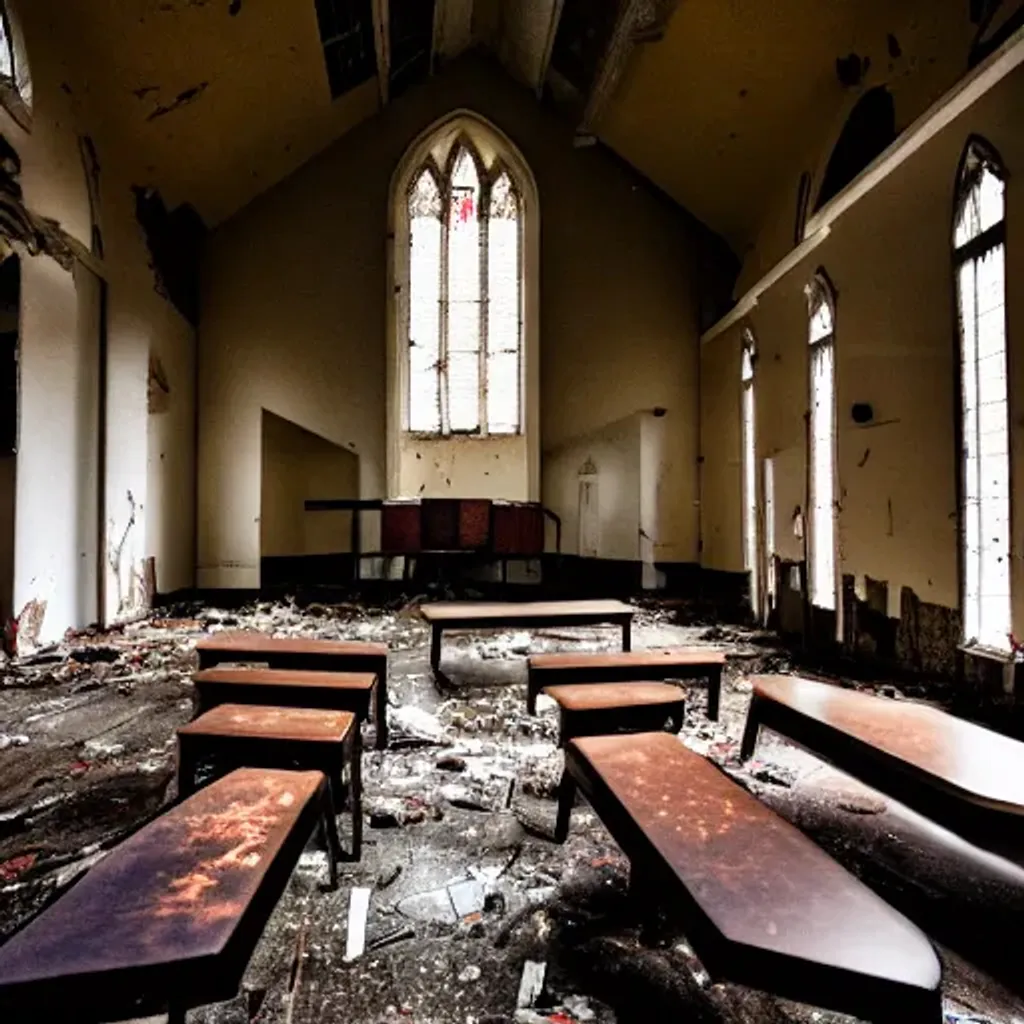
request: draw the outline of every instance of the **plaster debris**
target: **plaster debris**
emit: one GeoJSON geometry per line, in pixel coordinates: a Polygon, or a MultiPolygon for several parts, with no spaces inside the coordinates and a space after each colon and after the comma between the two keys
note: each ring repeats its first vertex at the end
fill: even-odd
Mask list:
{"type": "Polygon", "coordinates": [[[517,1009],[525,1009],[535,1005],[543,990],[547,967],[547,963],[527,960],[524,964],[516,1003],[517,1009]]]}
{"type": "Polygon", "coordinates": [[[372,889],[364,887],[357,887],[352,889],[350,897],[346,942],[345,961],[350,962],[363,954],[365,947],[367,919],[372,889]]]}

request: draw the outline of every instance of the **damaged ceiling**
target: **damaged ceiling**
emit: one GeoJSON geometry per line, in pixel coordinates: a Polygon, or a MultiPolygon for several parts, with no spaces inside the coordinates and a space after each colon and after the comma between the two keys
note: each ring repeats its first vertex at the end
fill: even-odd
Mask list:
{"type": "Polygon", "coordinates": [[[966,70],[972,33],[970,0],[905,0],[895,14],[888,0],[774,0],[478,0],[426,0],[411,7],[383,0],[31,0],[48,8],[50,29],[63,44],[69,89],[87,109],[98,135],[119,148],[142,186],[158,188],[170,209],[189,202],[212,227],[458,53],[482,43],[494,51],[513,75],[539,92],[545,79],[556,99],[575,92],[574,118],[740,250],[751,243],[767,209],[807,170],[820,175],[819,155],[831,147],[855,98],[869,87],[885,84],[895,93],[897,128],[905,127],[966,70]]]}

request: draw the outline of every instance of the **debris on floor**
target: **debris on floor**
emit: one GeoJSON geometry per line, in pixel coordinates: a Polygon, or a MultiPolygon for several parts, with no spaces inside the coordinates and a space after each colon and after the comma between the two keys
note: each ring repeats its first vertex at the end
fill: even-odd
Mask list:
{"type": "MultiPolygon", "coordinates": [[[[711,1024],[839,1024],[850,1019],[713,981],[664,913],[652,938],[648,916],[628,896],[628,863],[594,814],[581,802],[565,844],[551,843],[555,791],[562,772],[554,704],[542,697],[536,715],[526,714],[526,655],[559,650],[614,650],[621,641],[618,628],[446,634],[443,666],[448,685],[438,688],[429,667],[430,630],[416,613],[423,597],[374,608],[354,602],[307,605],[261,602],[233,611],[187,603],[106,632],[84,631],[48,648],[28,644],[0,668],[0,940],[20,925],[174,797],[175,730],[193,715],[194,644],[207,633],[244,627],[278,635],[388,642],[391,750],[363,752],[365,844],[361,863],[340,863],[338,891],[323,891],[327,855],[313,847],[304,854],[260,941],[237,999],[190,1012],[187,1024],[400,1024],[644,1024],[651,1020],[689,1020],[711,1024]]],[[[892,804],[767,734],[753,761],[740,765],[737,754],[750,690],[745,675],[789,668],[790,656],[769,633],[694,621],[685,604],[650,600],[639,606],[633,635],[636,648],[709,643],[729,655],[719,722],[705,719],[703,686],[692,683],[681,740],[710,758],[876,887],[930,905],[945,882],[957,897],[941,908],[955,922],[958,911],[1024,913],[1024,897],[953,874],[952,860],[912,854],[924,848],[892,804]]],[[[1024,1019],[1024,1005],[1001,984],[944,948],[947,1024],[1007,1024],[1024,1019]]]]}

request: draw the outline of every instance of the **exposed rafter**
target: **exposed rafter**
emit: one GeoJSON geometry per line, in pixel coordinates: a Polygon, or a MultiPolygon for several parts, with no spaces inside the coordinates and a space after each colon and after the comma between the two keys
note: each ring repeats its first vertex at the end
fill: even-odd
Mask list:
{"type": "Polygon", "coordinates": [[[681,0],[624,0],[622,10],[608,45],[597,76],[589,93],[578,134],[586,136],[593,133],[617,88],[628,61],[636,46],[660,40],[670,17],[681,0]]]}

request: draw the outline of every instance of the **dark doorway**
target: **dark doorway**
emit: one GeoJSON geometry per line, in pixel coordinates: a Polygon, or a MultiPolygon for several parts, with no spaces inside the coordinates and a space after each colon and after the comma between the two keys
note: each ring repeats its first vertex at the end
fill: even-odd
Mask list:
{"type": "Polygon", "coordinates": [[[19,408],[19,388],[18,355],[20,287],[20,259],[12,254],[0,266],[0,622],[5,622],[13,616],[15,528],[15,501],[19,408]]]}

